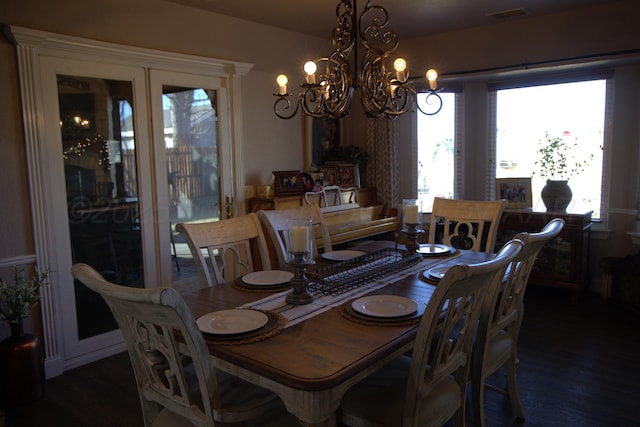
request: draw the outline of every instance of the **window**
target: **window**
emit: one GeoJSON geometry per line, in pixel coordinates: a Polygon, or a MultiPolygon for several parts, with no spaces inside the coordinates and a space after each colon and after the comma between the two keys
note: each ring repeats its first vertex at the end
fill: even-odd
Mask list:
{"type": "Polygon", "coordinates": [[[583,161],[588,159],[584,172],[569,177],[569,183],[573,193],[573,198],[567,210],[571,212],[585,212],[593,209],[593,218],[600,218],[601,210],[601,186],[603,174],[603,157],[607,80],[590,80],[577,82],[498,90],[496,98],[496,178],[519,177],[532,177],[533,209],[546,210],[539,194],[547,181],[541,177],[536,163],[539,157],[537,152],[541,142],[548,138],[560,138],[572,147],[574,143],[576,148],[570,155],[568,161],[583,161]]]}
{"type": "MultiPolygon", "coordinates": [[[[434,197],[454,198],[455,190],[455,167],[456,121],[456,93],[441,93],[443,104],[442,110],[437,114],[429,117],[417,111],[417,133],[418,149],[417,180],[418,198],[422,200],[422,206],[423,212],[431,212],[434,197]]],[[[418,93],[419,102],[423,104],[426,93],[418,93]]]]}

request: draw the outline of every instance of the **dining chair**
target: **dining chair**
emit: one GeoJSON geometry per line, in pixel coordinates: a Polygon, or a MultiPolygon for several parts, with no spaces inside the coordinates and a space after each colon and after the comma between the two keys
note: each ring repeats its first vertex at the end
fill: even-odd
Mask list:
{"type": "Polygon", "coordinates": [[[472,392],[472,407],[475,427],[485,426],[484,407],[484,387],[504,394],[508,393],[512,408],[518,418],[524,419],[524,414],[516,382],[517,348],[519,333],[524,314],[524,305],[523,301],[530,274],[537,257],[542,247],[558,235],[563,229],[565,222],[559,218],[554,218],[538,233],[520,233],[513,237],[525,243],[523,249],[516,257],[508,269],[507,277],[493,303],[486,306],[480,318],[477,337],[474,345],[470,377],[472,392]],[[507,381],[506,390],[486,384],[486,378],[505,366],[507,381]]]}
{"type": "Polygon", "coordinates": [[[440,243],[457,248],[489,253],[494,253],[499,224],[502,214],[508,203],[506,200],[487,201],[459,200],[441,198],[435,197],[430,221],[428,243],[440,243]]]}
{"type": "Polygon", "coordinates": [[[284,234],[287,228],[287,221],[293,219],[298,219],[311,220],[314,232],[313,247],[312,255],[314,258],[318,256],[317,236],[319,235],[324,253],[332,250],[331,236],[322,216],[320,209],[317,205],[313,204],[299,206],[295,208],[276,210],[261,210],[256,213],[258,217],[271,240],[277,258],[277,262],[280,267],[285,267],[287,256],[286,239],[284,234]]]}
{"type": "Polygon", "coordinates": [[[481,311],[488,298],[494,298],[508,265],[521,250],[523,245],[521,241],[514,240],[506,244],[492,260],[477,264],[459,264],[450,268],[438,284],[428,303],[420,322],[412,352],[397,358],[349,389],[343,396],[338,414],[339,421],[351,427],[372,426],[406,427],[411,426],[440,426],[451,420],[455,426],[464,427],[466,392],[472,345],[481,311]]]}
{"type": "Polygon", "coordinates": [[[200,223],[180,223],[175,226],[187,243],[199,274],[201,286],[206,287],[232,280],[245,274],[258,270],[271,270],[271,265],[267,243],[260,223],[255,213],[248,214],[223,220],[200,223]]]}
{"type": "Polygon", "coordinates": [[[216,369],[203,336],[198,327],[194,318],[179,293],[174,288],[136,288],[121,286],[107,281],[88,264],[73,264],[71,271],[73,276],[88,288],[100,294],[111,310],[123,335],[135,376],[145,426],[213,426],[219,423],[234,423],[254,421],[260,426],[266,420],[275,417],[289,420],[291,416],[286,414],[283,402],[272,392],[216,369]]]}

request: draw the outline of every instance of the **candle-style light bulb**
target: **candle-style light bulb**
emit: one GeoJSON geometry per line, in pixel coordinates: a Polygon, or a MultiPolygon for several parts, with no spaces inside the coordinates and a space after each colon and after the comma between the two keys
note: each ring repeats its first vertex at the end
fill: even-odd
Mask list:
{"type": "Polygon", "coordinates": [[[316,82],[315,78],[315,74],[317,70],[317,66],[315,62],[313,61],[307,61],[304,65],[304,70],[307,75],[306,80],[308,84],[313,84],[316,82]]]}
{"type": "Polygon", "coordinates": [[[429,82],[430,89],[433,90],[437,89],[437,80],[438,74],[436,70],[434,69],[429,69],[426,74],[426,77],[429,82]]]}
{"type": "Polygon", "coordinates": [[[396,76],[397,80],[402,82],[406,81],[406,70],[407,64],[405,60],[403,58],[399,57],[394,61],[393,65],[396,72],[396,76]]]}
{"type": "Polygon", "coordinates": [[[288,82],[288,79],[286,75],[282,74],[280,74],[279,76],[278,74],[276,81],[279,87],[279,94],[281,95],[285,95],[286,93],[286,86],[288,82]]]}

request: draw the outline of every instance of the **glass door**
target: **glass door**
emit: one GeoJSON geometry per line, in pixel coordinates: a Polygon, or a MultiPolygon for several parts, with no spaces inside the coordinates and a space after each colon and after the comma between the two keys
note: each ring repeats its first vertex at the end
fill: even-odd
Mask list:
{"type": "Polygon", "coordinates": [[[224,114],[219,106],[224,104],[226,93],[219,79],[203,76],[188,76],[152,70],[151,77],[152,100],[154,108],[154,123],[161,123],[162,127],[154,126],[154,134],[157,170],[158,176],[166,171],[166,179],[158,177],[157,183],[159,198],[158,210],[161,218],[168,218],[165,236],[163,247],[170,248],[171,260],[164,260],[161,267],[173,278],[172,286],[181,290],[199,287],[197,275],[190,252],[183,238],[175,229],[175,225],[182,222],[199,222],[216,221],[226,217],[231,208],[230,190],[225,190],[225,180],[222,174],[224,167],[223,159],[229,150],[224,137],[228,132],[224,114]]]}
{"type": "Polygon", "coordinates": [[[43,86],[43,99],[46,104],[47,150],[50,192],[51,226],[56,234],[55,269],[61,278],[58,292],[64,333],[65,360],[71,365],[80,364],[102,353],[112,353],[123,349],[121,336],[112,314],[100,296],[72,278],[69,272],[71,265],[80,262],[91,265],[107,280],[124,286],[142,288],[155,278],[153,208],[142,200],[151,200],[150,193],[149,141],[147,129],[139,124],[146,121],[144,89],[144,71],[134,68],[48,58],[42,61],[43,80],[50,83],[43,86]]]}
{"type": "MultiPolygon", "coordinates": [[[[144,273],[142,265],[142,244],[138,200],[138,186],[136,160],[136,147],[131,82],[115,80],[74,76],[58,74],[57,80],[61,135],[72,263],[85,263],[91,265],[108,281],[130,287],[144,287],[144,273]]],[[[100,296],[75,280],[74,293],[78,339],[82,340],[116,330],[117,325],[109,309],[100,296]]]]}

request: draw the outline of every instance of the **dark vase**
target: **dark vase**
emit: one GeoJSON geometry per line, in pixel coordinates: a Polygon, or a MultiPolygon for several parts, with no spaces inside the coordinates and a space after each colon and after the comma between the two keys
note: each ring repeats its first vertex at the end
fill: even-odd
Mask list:
{"type": "Polygon", "coordinates": [[[23,323],[10,323],[11,335],[0,343],[0,387],[4,401],[12,405],[19,405],[29,403],[41,398],[44,394],[45,383],[43,350],[40,341],[37,336],[23,333],[23,323]]]}
{"type": "Polygon", "coordinates": [[[542,188],[541,197],[547,209],[547,211],[564,213],[572,198],[572,193],[567,180],[547,180],[547,184],[542,188]]]}

